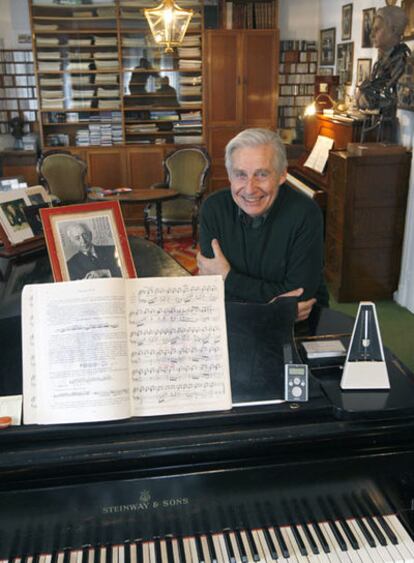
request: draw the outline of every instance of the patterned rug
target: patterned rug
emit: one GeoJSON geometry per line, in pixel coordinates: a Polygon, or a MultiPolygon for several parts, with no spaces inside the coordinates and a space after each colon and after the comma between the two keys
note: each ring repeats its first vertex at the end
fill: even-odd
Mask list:
{"type": "MultiPolygon", "coordinates": [[[[164,250],[168,253],[178,262],[191,273],[194,275],[198,271],[196,263],[196,255],[199,249],[197,245],[196,249],[192,247],[191,227],[173,227],[169,234],[164,228],[164,250]]],[[[127,227],[128,234],[143,237],[146,235],[143,227],[127,227]]],[[[151,240],[155,242],[155,229],[151,228],[151,240]]]]}

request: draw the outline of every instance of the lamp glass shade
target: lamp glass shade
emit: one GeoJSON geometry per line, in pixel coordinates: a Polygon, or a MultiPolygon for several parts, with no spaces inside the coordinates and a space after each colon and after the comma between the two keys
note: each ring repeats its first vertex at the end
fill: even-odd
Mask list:
{"type": "Polygon", "coordinates": [[[145,16],[148,22],[156,44],[165,45],[167,52],[171,52],[173,47],[178,46],[182,42],[190,21],[193,14],[193,10],[186,10],[182,9],[172,0],[164,0],[161,4],[154,8],[145,9],[145,16]]]}

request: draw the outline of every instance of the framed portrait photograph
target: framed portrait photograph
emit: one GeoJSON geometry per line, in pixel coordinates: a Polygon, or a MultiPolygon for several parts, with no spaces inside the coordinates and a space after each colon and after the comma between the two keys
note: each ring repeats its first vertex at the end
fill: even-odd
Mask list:
{"type": "Polygon", "coordinates": [[[374,20],[376,12],[376,8],[370,8],[362,10],[362,29],[361,48],[372,48],[373,46],[371,35],[374,20]]]}
{"type": "Polygon", "coordinates": [[[409,40],[414,39],[414,0],[402,0],[401,7],[403,8],[408,19],[408,22],[403,34],[403,40],[409,40]]]}
{"type": "Polygon", "coordinates": [[[365,80],[369,79],[371,72],[372,63],[372,59],[370,58],[361,58],[357,59],[357,73],[356,84],[359,85],[365,80]]]}
{"type": "Polygon", "coordinates": [[[35,236],[27,220],[25,213],[25,208],[31,205],[26,189],[22,188],[4,192],[0,192],[0,223],[2,239],[6,246],[11,246],[20,244],[35,236]]]}
{"type": "Polygon", "coordinates": [[[44,233],[53,275],[55,281],[66,281],[114,277],[135,278],[136,274],[134,263],[130,249],[119,203],[114,201],[108,201],[64,206],[55,208],[40,209],[44,233]]]}
{"type": "Polygon", "coordinates": [[[320,31],[320,65],[333,65],[335,64],[336,30],[335,28],[328,28],[320,31]]]}
{"type": "Polygon", "coordinates": [[[353,49],[354,45],[353,41],[348,43],[342,43],[338,44],[337,49],[337,72],[339,76],[339,84],[343,85],[352,83],[353,67],[353,49]]]}
{"type": "Polygon", "coordinates": [[[353,3],[342,6],[342,16],[341,27],[342,31],[341,38],[343,40],[350,40],[352,35],[352,23],[353,3]]]}

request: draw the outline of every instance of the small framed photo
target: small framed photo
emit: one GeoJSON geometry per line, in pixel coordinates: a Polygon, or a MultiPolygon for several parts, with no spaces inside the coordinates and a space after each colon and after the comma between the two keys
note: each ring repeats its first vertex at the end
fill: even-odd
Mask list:
{"type": "Polygon", "coordinates": [[[344,40],[350,40],[352,35],[352,23],[353,3],[342,6],[342,20],[341,24],[342,30],[341,38],[344,42],[344,40]]]}
{"type": "Polygon", "coordinates": [[[372,30],[376,12],[376,8],[369,8],[363,10],[362,23],[362,31],[361,48],[372,48],[373,46],[371,35],[372,30]]]}
{"type": "Polygon", "coordinates": [[[50,196],[44,187],[40,185],[35,186],[27,187],[26,191],[30,204],[31,205],[50,204],[51,202],[50,196]]]}
{"type": "Polygon", "coordinates": [[[25,213],[25,208],[31,205],[26,189],[22,188],[4,192],[0,192],[0,225],[1,229],[0,234],[2,236],[4,244],[8,246],[12,246],[17,245],[31,239],[35,236],[27,220],[25,213]]]}
{"type": "Polygon", "coordinates": [[[372,63],[372,59],[368,58],[360,58],[358,59],[357,60],[357,77],[356,84],[359,85],[365,80],[369,79],[371,72],[372,63]]]}
{"type": "Polygon", "coordinates": [[[54,208],[41,209],[40,212],[53,275],[55,281],[65,281],[114,277],[135,278],[136,274],[134,263],[130,249],[119,203],[114,201],[107,201],[65,206],[54,208]]]}
{"type": "Polygon", "coordinates": [[[414,39],[414,0],[402,0],[401,7],[403,8],[408,19],[408,22],[403,34],[403,40],[409,40],[414,39]]]}
{"type": "Polygon", "coordinates": [[[336,28],[328,28],[320,31],[320,65],[334,65],[335,63],[336,32],[336,28]]]}
{"type": "Polygon", "coordinates": [[[339,76],[339,82],[341,85],[348,84],[352,83],[353,69],[353,49],[354,45],[353,41],[348,43],[342,43],[338,44],[337,49],[337,72],[339,76]]]}

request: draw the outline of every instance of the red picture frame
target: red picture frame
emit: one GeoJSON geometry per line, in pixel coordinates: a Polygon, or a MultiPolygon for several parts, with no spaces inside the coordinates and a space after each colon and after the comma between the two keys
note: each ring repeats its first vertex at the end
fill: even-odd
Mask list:
{"type": "Polygon", "coordinates": [[[45,239],[51,265],[53,277],[56,282],[105,277],[116,277],[133,278],[137,277],[134,261],[131,252],[119,202],[111,201],[103,201],[41,209],[40,211],[45,239]],[[82,254],[87,255],[79,245],[80,236],[77,243],[73,235],[83,231],[89,232],[90,244],[94,249],[96,263],[83,275],[88,268],[82,266],[82,270],[74,268],[76,258],[82,254]],[[108,257],[108,250],[112,253],[110,266],[107,258],[101,258],[104,250],[108,257]]]}

